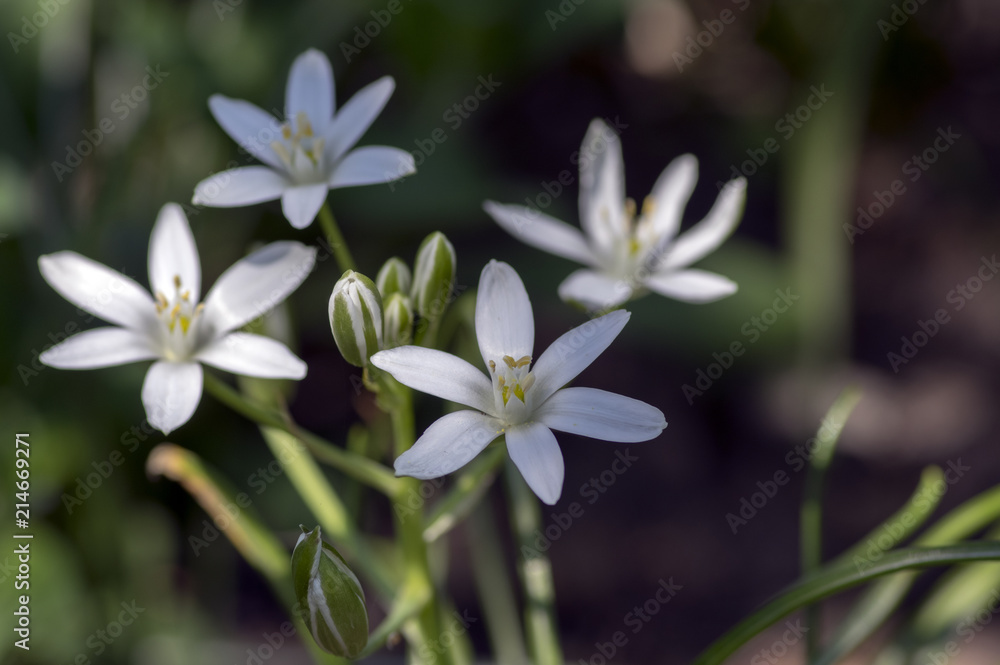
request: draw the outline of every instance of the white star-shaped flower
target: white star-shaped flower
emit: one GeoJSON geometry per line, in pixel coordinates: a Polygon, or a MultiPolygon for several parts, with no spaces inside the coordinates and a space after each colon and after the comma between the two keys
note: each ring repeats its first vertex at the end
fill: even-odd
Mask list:
{"type": "Polygon", "coordinates": [[[521,279],[508,264],[492,261],[482,271],[476,306],[475,323],[480,352],[489,372],[488,377],[466,361],[444,352],[412,345],[374,353],[370,362],[410,388],[473,408],[448,414],[433,423],[408,451],[395,460],[395,473],[427,480],[451,473],[469,462],[501,434],[505,434],[508,453],[531,489],[545,504],[555,504],[561,493],[564,476],[564,461],[552,429],[610,441],[635,442],[656,438],[667,424],[661,411],[643,402],[594,388],[563,387],[593,362],[619,334],[631,315],[623,310],[593,319],[561,336],[532,364],[534,329],[532,308],[521,279]]]}
{"type": "Polygon", "coordinates": [[[238,374],[256,377],[302,379],[308,367],[283,344],[270,338],[234,330],[274,308],[302,283],[314,266],[316,250],[292,241],[275,242],[259,249],[227,269],[200,303],[201,273],[199,255],[186,217],[178,204],[167,204],[161,209],[151,235],[148,258],[149,280],[153,296],[129,277],[69,250],[39,257],[39,268],[44,279],[61,295],[79,308],[118,326],[102,327],[79,333],[45,351],[39,359],[49,366],[65,369],[93,369],[156,358],[146,375],[141,394],[149,423],[166,434],[188,421],[199,403],[203,385],[202,363],[238,374]]]}
{"type": "Polygon", "coordinates": [[[353,147],[383,109],[395,87],[394,79],[386,76],[360,90],[335,113],[335,94],[332,68],[326,55],[311,48],[296,59],[291,68],[286,90],[284,123],[250,102],[214,94],[209,100],[210,110],[221,127],[244,149],[267,166],[239,167],[215,174],[196,185],[192,203],[215,207],[239,207],[281,198],[283,214],[295,228],[305,228],[313,221],[324,202],[328,189],[388,182],[412,174],[415,170],[412,154],[398,148],[379,146],[353,147]]]}
{"type": "Polygon", "coordinates": [[[697,180],[697,159],[691,155],[680,156],[665,168],[636,218],[635,202],[625,197],[622,152],[617,134],[598,118],[591,123],[581,146],[579,211],[583,231],[531,208],[487,201],[483,207],[501,227],[525,243],[588,266],[569,275],[558,288],[562,300],[579,302],[592,311],[616,307],[648,290],[683,301],[698,303],[710,302],[735,293],[738,285],[722,275],[687,267],[713,251],[730,235],[741,217],[747,181],[741,177],[726,184],[706,218],[679,236],[682,213],[697,180]]]}

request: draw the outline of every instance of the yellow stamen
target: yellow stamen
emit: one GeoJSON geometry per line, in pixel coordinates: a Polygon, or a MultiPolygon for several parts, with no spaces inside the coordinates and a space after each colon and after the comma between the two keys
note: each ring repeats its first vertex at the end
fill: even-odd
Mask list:
{"type": "Polygon", "coordinates": [[[174,284],[176,289],[180,290],[181,284],[181,279],[179,275],[175,275],[173,279],[174,284]]]}
{"type": "Polygon", "coordinates": [[[300,111],[296,117],[296,122],[299,135],[305,137],[313,137],[313,132],[307,115],[304,111],[300,111]]]}
{"type": "Polygon", "coordinates": [[[514,369],[516,365],[516,361],[510,355],[505,355],[502,359],[505,363],[510,369],[514,369]]]}
{"type": "Polygon", "coordinates": [[[625,203],[625,211],[627,219],[631,219],[635,216],[636,210],[636,204],[634,199],[630,198],[626,198],[625,203]]]}
{"type": "Polygon", "coordinates": [[[520,384],[516,384],[514,387],[514,393],[523,404],[525,402],[524,387],[520,384]]]}
{"type": "Polygon", "coordinates": [[[651,215],[656,207],[656,203],[655,199],[651,196],[647,196],[643,202],[642,213],[643,217],[651,215]]]}
{"type": "Polygon", "coordinates": [[[290,126],[287,124],[283,125],[281,130],[282,136],[285,140],[291,140],[292,136],[292,132],[290,126]]]}

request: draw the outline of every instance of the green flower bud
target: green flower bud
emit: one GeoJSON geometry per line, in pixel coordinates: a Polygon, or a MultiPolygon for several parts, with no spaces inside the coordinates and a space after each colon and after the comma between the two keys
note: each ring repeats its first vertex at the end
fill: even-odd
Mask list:
{"type": "Polygon", "coordinates": [[[414,314],[410,298],[402,293],[396,292],[387,297],[385,306],[383,348],[392,348],[403,345],[410,344],[412,340],[412,332],[414,320],[414,314]]]}
{"type": "Polygon", "coordinates": [[[412,279],[409,267],[399,257],[391,257],[382,267],[377,274],[375,282],[383,299],[387,299],[393,293],[400,292],[406,295],[410,291],[412,279]]]}
{"type": "Polygon", "coordinates": [[[322,539],[318,525],[313,531],[307,533],[304,527],[292,554],[292,579],[294,591],[303,613],[303,618],[317,644],[325,650],[339,657],[354,658],[366,647],[369,637],[368,620],[364,593],[358,580],[339,553],[322,539]]]}
{"type": "Polygon", "coordinates": [[[381,348],[383,321],[382,299],[374,283],[367,277],[357,272],[348,270],[335,285],[329,303],[329,313],[332,332],[337,346],[344,358],[350,363],[358,367],[365,367],[370,356],[381,348]]]}
{"type": "Polygon", "coordinates": [[[437,319],[442,315],[449,301],[453,289],[456,269],[456,257],[454,248],[442,233],[434,232],[423,241],[418,251],[415,263],[415,273],[411,295],[413,301],[420,316],[429,319],[437,319]]]}

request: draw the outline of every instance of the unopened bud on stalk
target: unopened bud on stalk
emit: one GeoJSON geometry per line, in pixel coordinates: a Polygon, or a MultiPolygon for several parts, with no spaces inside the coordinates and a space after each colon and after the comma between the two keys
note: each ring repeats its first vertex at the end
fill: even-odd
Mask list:
{"type": "Polygon", "coordinates": [[[409,267],[399,257],[391,257],[382,267],[377,274],[375,282],[382,298],[387,299],[393,293],[400,292],[407,295],[411,289],[412,277],[409,267]]]}
{"type": "Polygon", "coordinates": [[[381,348],[383,320],[382,300],[374,283],[367,277],[354,271],[348,270],[335,285],[329,303],[329,313],[332,332],[337,346],[344,358],[350,363],[358,367],[365,367],[370,356],[381,348]]]}
{"type": "Polygon", "coordinates": [[[454,284],[456,268],[456,257],[454,248],[442,233],[434,232],[427,237],[419,247],[415,263],[413,287],[411,294],[416,310],[420,316],[429,319],[437,319],[442,315],[448,303],[454,284]]]}
{"type": "Polygon", "coordinates": [[[305,527],[293,551],[291,560],[293,588],[300,607],[308,611],[303,618],[317,644],[325,650],[337,656],[352,658],[358,655],[366,646],[369,638],[367,610],[363,591],[357,578],[337,551],[322,540],[319,526],[307,533],[305,527]]]}
{"type": "Polygon", "coordinates": [[[383,348],[387,349],[411,343],[414,318],[413,308],[409,297],[398,291],[390,295],[385,302],[383,348]]]}

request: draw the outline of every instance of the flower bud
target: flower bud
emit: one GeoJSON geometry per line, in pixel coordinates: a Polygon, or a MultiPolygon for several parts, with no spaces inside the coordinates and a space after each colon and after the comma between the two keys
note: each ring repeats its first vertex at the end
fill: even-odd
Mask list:
{"type": "Polygon", "coordinates": [[[411,343],[414,318],[414,314],[410,298],[402,293],[396,292],[387,297],[385,306],[384,317],[384,325],[383,348],[387,349],[411,343]]]}
{"type": "Polygon", "coordinates": [[[336,284],[329,302],[329,313],[332,332],[337,346],[344,358],[354,366],[363,367],[367,365],[369,357],[380,349],[382,337],[383,318],[382,301],[376,286],[368,277],[348,269],[336,284]]]}
{"type": "Polygon", "coordinates": [[[456,257],[454,248],[442,233],[434,232],[427,237],[419,247],[415,263],[415,272],[411,296],[417,311],[423,318],[436,319],[442,315],[448,303],[453,288],[456,269],[456,257]]]}
{"type": "Polygon", "coordinates": [[[382,298],[386,299],[393,293],[400,292],[407,295],[411,289],[412,277],[409,267],[399,257],[391,257],[382,267],[377,274],[375,282],[382,298]]]}
{"type": "Polygon", "coordinates": [[[303,614],[303,618],[317,644],[325,650],[337,656],[352,658],[358,655],[366,646],[369,638],[368,619],[364,593],[357,578],[337,551],[323,540],[318,526],[309,533],[302,527],[303,533],[298,540],[292,554],[292,579],[294,591],[303,614]]]}

